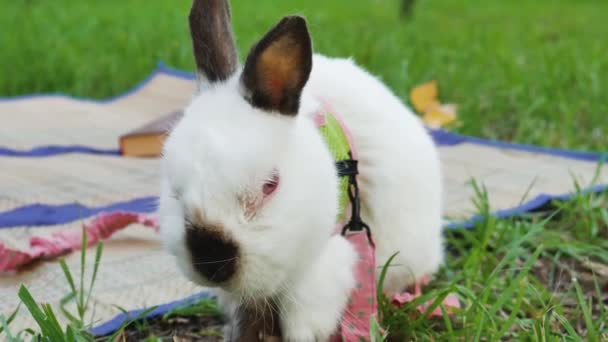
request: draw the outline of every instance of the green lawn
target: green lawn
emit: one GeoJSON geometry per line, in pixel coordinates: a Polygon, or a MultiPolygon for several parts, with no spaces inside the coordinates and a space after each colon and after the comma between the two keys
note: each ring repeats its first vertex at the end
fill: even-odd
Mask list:
{"type": "MultiPolygon", "coordinates": [[[[412,86],[433,78],[438,79],[442,99],[461,105],[462,132],[479,136],[559,147],[601,150],[608,146],[608,102],[604,96],[608,91],[608,27],[606,20],[608,0],[419,0],[410,21],[399,18],[399,0],[316,0],[262,1],[234,0],[233,4],[234,22],[240,50],[243,56],[254,41],[283,15],[297,13],[306,15],[311,25],[316,51],[333,56],[352,56],[372,72],[379,75],[405,100],[412,86]]],[[[148,74],[160,59],[172,66],[189,70],[193,67],[186,18],[190,1],[140,1],[0,0],[0,48],[0,96],[59,91],[80,96],[103,98],[125,91],[148,74]]]]}
{"type": "MultiPolygon", "coordinates": [[[[233,14],[240,55],[284,14],[300,13],[308,16],[317,52],[335,56],[352,56],[370,71],[381,76],[405,101],[412,86],[437,78],[442,101],[459,104],[461,125],[454,130],[471,135],[554,147],[606,151],[608,144],[608,46],[608,0],[418,0],[412,18],[399,18],[399,0],[331,0],[263,1],[233,0],[233,14]]],[[[451,320],[430,320],[418,316],[410,306],[399,310],[383,308],[383,325],[393,333],[420,340],[559,340],[563,339],[608,340],[608,259],[608,195],[581,195],[572,201],[524,218],[508,220],[489,219],[472,231],[449,233],[450,253],[445,267],[434,283],[428,297],[452,291],[463,297],[464,311],[455,313],[451,320]]],[[[145,77],[160,59],[174,67],[191,70],[193,66],[186,19],[190,1],[136,1],[0,0],[0,97],[40,92],[63,92],[79,96],[101,98],[121,93],[145,77]]],[[[481,191],[478,200],[481,213],[488,211],[481,191]]]]}

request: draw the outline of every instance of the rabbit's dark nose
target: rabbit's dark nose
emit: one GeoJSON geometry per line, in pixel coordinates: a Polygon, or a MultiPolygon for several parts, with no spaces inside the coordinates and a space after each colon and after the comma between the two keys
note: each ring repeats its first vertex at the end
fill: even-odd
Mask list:
{"type": "Polygon", "coordinates": [[[221,230],[211,229],[204,229],[189,227],[186,231],[186,244],[191,255],[193,267],[196,271],[209,280],[215,283],[221,283],[230,279],[236,271],[237,265],[238,248],[235,243],[221,233],[221,230]]]}

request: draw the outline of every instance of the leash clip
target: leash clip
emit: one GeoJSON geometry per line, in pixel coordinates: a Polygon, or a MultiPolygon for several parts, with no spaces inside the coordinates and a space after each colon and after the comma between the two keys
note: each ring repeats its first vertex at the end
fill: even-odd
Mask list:
{"type": "Polygon", "coordinates": [[[348,223],[343,227],[342,232],[343,237],[348,232],[359,232],[365,230],[369,242],[373,243],[370,227],[363,221],[361,217],[359,188],[356,177],[358,174],[358,161],[352,158],[352,153],[349,152],[350,159],[337,162],[336,164],[338,171],[338,175],[342,177],[348,177],[349,182],[348,187],[348,195],[351,206],[351,217],[348,223]]]}

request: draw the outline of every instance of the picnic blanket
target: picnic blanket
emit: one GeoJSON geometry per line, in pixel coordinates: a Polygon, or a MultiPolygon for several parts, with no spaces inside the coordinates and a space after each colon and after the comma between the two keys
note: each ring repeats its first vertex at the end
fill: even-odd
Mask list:
{"type": "MultiPolygon", "coordinates": [[[[159,160],[121,157],[118,150],[118,137],[127,131],[184,106],[191,98],[194,88],[193,75],[161,65],[133,89],[119,96],[101,101],[74,98],[59,94],[48,94],[0,99],[0,114],[6,124],[0,130],[0,244],[12,249],[28,250],[31,236],[50,237],[56,232],[78,230],[99,214],[124,211],[146,214],[154,213],[159,191],[159,160]]],[[[493,141],[459,135],[441,130],[430,130],[439,148],[444,171],[446,227],[470,227],[480,218],[475,216],[474,190],[470,183],[473,179],[486,187],[492,211],[498,216],[503,217],[524,213],[540,207],[553,199],[567,199],[575,189],[574,179],[588,191],[605,191],[608,187],[608,170],[598,167],[604,160],[602,154],[551,149],[493,141]]],[[[100,334],[111,332],[122,322],[121,309],[134,310],[161,305],[153,314],[161,313],[176,305],[208,295],[207,291],[191,283],[179,274],[172,259],[164,253],[156,233],[139,222],[107,239],[88,317],[95,327],[94,332],[100,334]]],[[[20,284],[25,284],[37,300],[58,307],[60,299],[70,291],[56,260],[46,260],[32,264],[16,273],[0,275],[0,314],[9,315],[18,305],[17,291],[20,284]]],[[[36,326],[23,308],[11,326],[13,331],[36,326]]],[[[79,276],[79,253],[69,253],[65,258],[75,277],[79,276]]],[[[94,250],[88,249],[88,271],[92,270],[94,250]]]]}

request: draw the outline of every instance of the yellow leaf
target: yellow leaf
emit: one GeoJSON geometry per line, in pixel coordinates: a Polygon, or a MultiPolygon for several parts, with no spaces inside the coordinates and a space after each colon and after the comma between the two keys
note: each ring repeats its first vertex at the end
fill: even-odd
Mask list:
{"type": "Polygon", "coordinates": [[[434,128],[439,128],[451,123],[455,121],[457,117],[457,106],[453,104],[448,104],[444,105],[437,105],[432,107],[427,111],[423,114],[423,120],[429,127],[434,128]]]}
{"type": "Polygon", "coordinates": [[[410,98],[413,105],[416,111],[420,113],[423,113],[438,105],[439,105],[438,96],[437,82],[434,80],[416,87],[410,92],[410,98]]]}
{"type": "Polygon", "coordinates": [[[438,98],[438,86],[436,80],[431,81],[416,87],[410,92],[410,97],[413,107],[417,112],[422,114],[422,121],[428,126],[432,128],[439,128],[456,122],[457,118],[457,106],[453,104],[441,104],[438,98]]]}

